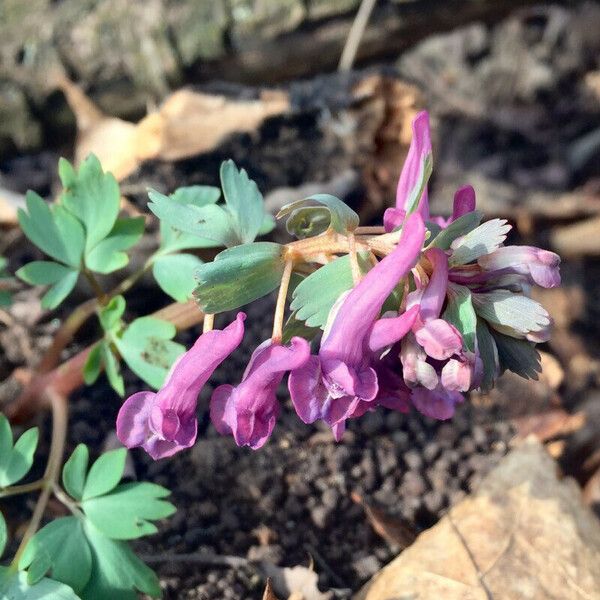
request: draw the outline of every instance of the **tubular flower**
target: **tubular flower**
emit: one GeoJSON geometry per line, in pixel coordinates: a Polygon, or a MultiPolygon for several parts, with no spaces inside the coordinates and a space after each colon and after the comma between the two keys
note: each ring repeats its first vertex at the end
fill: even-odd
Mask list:
{"type": "Polygon", "coordinates": [[[272,433],[280,409],[276,395],[276,391],[286,372],[301,368],[310,357],[310,348],[307,340],[294,336],[289,347],[273,343],[269,340],[258,347],[253,354],[240,384],[235,387],[228,384],[221,385],[213,392],[210,409],[211,419],[216,429],[223,435],[232,434],[238,446],[249,446],[253,449],[257,449],[264,445],[272,433]]]}
{"type": "Polygon", "coordinates": [[[236,320],[222,330],[214,330],[203,333],[188,352],[182,355],[174,365],[163,387],[157,393],[146,391],[135,393],[126,400],[119,411],[116,425],[117,435],[122,443],[129,448],[141,446],[154,460],[170,456],[194,444],[197,434],[196,404],[200,391],[214,371],[240,343],[243,337],[245,313],[238,313],[236,320]]]}
{"type": "Polygon", "coordinates": [[[393,332],[382,339],[381,330],[375,327],[385,301],[395,287],[417,262],[423,244],[425,233],[424,223],[419,214],[415,213],[406,220],[397,247],[374,267],[348,295],[338,310],[327,334],[322,341],[318,356],[312,356],[304,367],[292,372],[289,381],[289,387],[293,403],[300,418],[309,423],[321,418],[332,428],[336,439],[340,438],[345,428],[345,420],[363,413],[366,409],[363,403],[373,402],[378,392],[377,374],[371,365],[370,351],[380,345],[396,342],[407,330],[406,319],[414,319],[414,314],[384,320],[386,325],[393,332]]]}

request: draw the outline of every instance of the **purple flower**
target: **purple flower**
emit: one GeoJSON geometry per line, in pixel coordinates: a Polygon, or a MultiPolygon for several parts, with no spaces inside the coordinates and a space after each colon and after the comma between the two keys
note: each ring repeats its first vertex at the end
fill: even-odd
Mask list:
{"type": "Polygon", "coordinates": [[[135,393],[126,400],[119,411],[116,425],[117,435],[122,443],[129,448],[141,446],[155,460],[173,455],[177,452],[194,444],[197,434],[196,403],[201,389],[218,366],[240,343],[243,337],[245,314],[240,312],[234,322],[222,330],[213,330],[202,334],[189,351],[182,355],[173,366],[163,387],[156,393],[147,391],[135,393]]]}
{"type": "Polygon", "coordinates": [[[289,347],[273,343],[269,340],[258,347],[253,354],[240,384],[235,387],[228,384],[220,386],[213,392],[210,409],[211,419],[216,429],[223,435],[232,434],[238,446],[247,445],[254,449],[258,449],[265,444],[272,432],[279,413],[279,403],[276,397],[276,391],[285,373],[303,366],[310,357],[310,348],[308,342],[301,338],[293,337],[289,347]]]}
{"type": "Polygon", "coordinates": [[[479,266],[486,271],[504,274],[517,274],[525,277],[530,284],[536,284],[545,288],[552,288],[560,285],[561,279],[559,270],[560,262],[560,257],[555,253],[531,246],[508,246],[498,248],[492,253],[479,257],[478,262],[479,266]]]}
{"type": "Polygon", "coordinates": [[[445,228],[451,223],[468,213],[474,211],[476,206],[476,200],[474,188],[469,184],[458,189],[454,195],[453,212],[451,216],[446,219],[439,216],[432,217],[430,220],[443,228],[445,228]]]}
{"type": "Polygon", "coordinates": [[[379,392],[377,374],[371,363],[371,352],[399,340],[408,330],[407,321],[415,318],[414,312],[409,315],[384,320],[385,328],[377,325],[383,304],[399,281],[414,267],[420,255],[425,235],[425,227],[421,217],[417,212],[406,219],[397,247],[374,267],[348,295],[339,308],[328,331],[323,338],[318,356],[311,356],[305,366],[291,373],[289,383],[291,397],[298,415],[304,422],[309,423],[321,418],[331,426],[336,439],[340,439],[345,427],[345,420],[363,414],[367,408],[364,403],[372,402],[379,392]]]}
{"type": "MultiPolygon", "coordinates": [[[[390,232],[399,227],[402,223],[406,215],[407,203],[412,191],[418,183],[422,165],[426,156],[432,152],[429,120],[428,112],[422,111],[414,119],[412,125],[413,135],[407,156],[397,185],[396,202],[395,208],[388,208],[384,214],[384,226],[386,231],[390,232]]],[[[425,187],[417,207],[416,212],[420,213],[424,221],[429,219],[428,193],[425,187]]]]}

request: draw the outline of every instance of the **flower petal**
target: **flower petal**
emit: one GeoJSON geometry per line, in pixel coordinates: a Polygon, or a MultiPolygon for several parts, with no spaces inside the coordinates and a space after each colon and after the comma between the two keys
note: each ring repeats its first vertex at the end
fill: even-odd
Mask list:
{"type": "Polygon", "coordinates": [[[322,417],[322,409],[328,398],[328,392],[322,381],[320,359],[316,356],[311,356],[303,367],[301,367],[291,372],[288,382],[288,386],[293,404],[297,414],[304,423],[311,423],[322,417]]]}
{"type": "Polygon", "coordinates": [[[426,416],[439,420],[446,420],[451,418],[454,414],[456,404],[463,402],[464,398],[459,392],[442,390],[429,390],[420,387],[412,390],[411,399],[415,407],[420,412],[426,416]]]}
{"type": "Polygon", "coordinates": [[[406,211],[400,208],[391,207],[386,209],[384,213],[383,220],[384,228],[387,233],[391,232],[400,227],[403,223],[406,217],[406,211]]]}
{"type": "Polygon", "coordinates": [[[423,347],[428,356],[437,360],[445,360],[458,353],[462,350],[462,337],[456,328],[442,319],[435,319],[424,323],[426,324],[415,332],[416,341],[423,347]]]}
{"type": "Polygon", "coordinates": [[[419,312],[419,306],[413,306],[401,315],[397,317],[382,318],[375,322],[369,336],[368,346],[371,351],[375,352],[379,350],[395,343],[402,339],[412,327],[419,312]]]}
{"type": "Polygon", "coordinates": [[[127,448],[142,446],[150,434],[149,420],[156,396],[155,392],[143,391],[131,395],[122,405],[117,417],[116,426],[116,432],[119,439],[127,448]]]}
{"type": "Polygon", "coordinates": [[[452,221],[457,219],[466,214],[475,210],[476,204],[475,190],[471,185],[467,185],[458,189],[455,194],[453,208],[452,221]]]}
{"type": "Polygon", "coordinates": [[[421,297],[420,304],[420,316],[423,321],[439,318],[446,295],[448,284],[448,259],[445,253],[441,250],[437,248],[432,248],[425,253],[432,266],[433,270],[428,284],[421,297]]]}

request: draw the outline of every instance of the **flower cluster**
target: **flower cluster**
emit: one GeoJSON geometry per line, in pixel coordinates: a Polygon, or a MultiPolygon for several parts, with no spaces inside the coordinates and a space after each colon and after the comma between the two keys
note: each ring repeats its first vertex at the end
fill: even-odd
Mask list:
{"type": "MultiPolygon", "coordinates": [[[[413,408],[434,419],[449,419],[470,389],[489,389],[502,371],[508,368],[526,377],[535,377],[540,363],[533,344],[547,340],[552,319],[540,304],[530,298],[531,286],[554,287],[560,284],[558,255],[535,247],[503,245],[511,226],[499,218],[482,223],[473,188],[467,185],[455,192],[453,213],[448,219],[429,216],[426,170],[432,159],[428,114],[423,111],[413,122],[413,140],[399,180],[395,207],[386,210],[377,243],[357,230],[349,232],[347,245],[353,267],[354,286],[340,294],[331,308],[320,338],[291,337],[289,344],[283,344],[277,326],[272,337],[255,350],[239,385],[222,385],[213,392],[210,404],[211,421],[220,433],[233,436],[237,444],[259,449],[269,439],[281,408],[275,392],[287,373],[289,391],[296,413],[305,424],[323,420],[339,441],[349,420],[381,407],[406,412],[413,408]],[[355,247],[368,248],[368,267],[359,266],[355,247]]],[[[155,459],[171,455],[193,444],[197,433],[196,404],[200,390],[215,369],[242,341],[245,315],[239,312],[237,319],[223,330],[206,331],[173,368],[164,386],[157,393],[139,392],[127,399],[118,415],[117,434],[127,447],[141,446],[155,459]]],[[[315,232],[314,241],[322,240],[318,254],[289,253],[291,264],[327,263],[340,254],[338,233],[329,256],[326,243],[332,228],[315,232]]],[[[279,295],[285,304],[287,280],[279,295]]]]}

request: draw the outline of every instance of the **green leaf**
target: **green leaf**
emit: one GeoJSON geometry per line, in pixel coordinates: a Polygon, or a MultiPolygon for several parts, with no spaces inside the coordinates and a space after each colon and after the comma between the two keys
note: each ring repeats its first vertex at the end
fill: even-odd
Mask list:
{"type": "Polygon", "coordinates": [[[61,304],[64,299],[69,295],[74,288],[77,282],[79,276],[79,272],[75,270],[70,270],[63,278],[53,285],[50,288],[43,296],[41,302],[41,306],[46,309],[52,310],[61,304]]]}
{"type": "Polygon", "coordinates": [[[109,539],[99,532],[87,519],[84,527],[87,539],[92,552],[92,560],[93,568],[91,577],[81,596],[86,600],[138,600],[137,590],[156,598],[161,596],[159,581],[155,573],[139,559],[125,542],[109,539]]]}
{"type": "Polygon", "coordinates": [[[499,360],[497,347],[493,337],[487,325],[483,319],[477,318],[477,338],[478,352],[481,358],[483,365],[483,376],[480,388],[482,391],[487,392],[492,389],[499,370],[499,360]]]}
{"type": "Polygon", "coordinates": [[[428,153],[424,158],[420,168],[418,179],[416,184],[411,191],[408,199],[405,205],[406,207],[406,214],[407,216],[414,212],[418,207],[419,202],[427,185],[433,169],[433,162],[431,153],[428,153]]]}
{"type": "Polygon", "coordinates": [[[49,571],[52,565],[51,557],[45,551],[40,551],[29,566],[27,573],[27,583],[31,586],[39,582],[49,571]]]}
{"type": "MultiPolygon", "coordinates": [[[[353,287],[353,281],[349,255],[338,258],[320,268],[304,279],[295,289],[292,295],[291,310],[297,312],[297,318],[305,321],[308,326],[324,328],[332,307],[341,294],[353,287]]],[[[366,255],[359,253],[359,263],[363,270],[367,270],[366,255]]]]}
{"type": "Polygon", "coordinates": [[[59,165],[59,174],[65,188],[62,195],[62,205],[80,220],[84,224],[86,232],[85,255],[110,233],[118,216],[120,201],[120,195],[118,183],[112,174],[103,172],[100,162],[94,155],[89,155],[80,166],[76,176],[73,170],[66,167],[64,158],[59,165]]]}
{"type": "Polygon", "coordinates": [[[152,534],[157,532],[157,527],[151,521],[165,518],[173,514],[176,509],[172,504],[162,499],[170,494],[169,490],[155,484],[143,482],[121,484],[110,494],[83,501],[82,507],[87,517],[100,532],[113,539],[133,539],[152,534]]]}
{"type": "Polygon", "coordinates": [[[482,256],[490,253],[497,249],[505,240],[508,233],[512,227],[503,219],[493,219],[482,224],[465,235],[454,240],[451,245],[452,253],[449,259],[449,265],[454,266],[467,264],[482,256]]]}
{"type": "Polygon", "coordinates": [[[170,323],[151,317],[143,317],[135,320],[127,327],[120,337],[116,337],[115,342],[122,357],[131,369],[135,373],[155,389],[160,389],[173,363],[186,350],[182,345],[171,341],[176,333],[176,327],[170,323]]]}
{"type": "Polygon", "coordinates": [[[4,290],[0,290],[0,307],[7,307],[11,305],[12,303],[12,296],[10,292],[4,290]]]}
{"type": "Polygon", "coordinates": [[[187,301],[191,296],[196,284],[194,277],[195,271],[203,262],[195,256],[190,254],[176,254],[172,255],[166,255],[157,257],[153,264],[153,275],[162,290],[176,301],[183,302],[187,301]]]}
{"type": "Polygon", "coordinates": [[[8,539],[8,533],[6,523],[2,513],[0,511],[0,558],[1,558],[5,550],[8,539]]]}
{"type": "Polygon", "coordinates": [[[99,313],[99,319],[104,331],[109,332],[119,327],[121,319],[124,313],[126,306],[126,302],[123,296],[119,295],[112,298],[106,306],[102,307],[99,313]]]}
{"type": "Polygon", "coordinates": [[[331,221],[331,215],[329,211],[326,207],[308,206],[303,206],[292,211],[286,222],[286,229],[289,234],[301,239],[311,237],[322,234],[329,228],[331,221]]]}
{"type": "Polygon", "coordinates": [[[447,292],[447,307],[443,315],[443,319],[455,326],[461,334],[465,348],[471,352],[475,352],[475,345],[477,322],[477,316],[473,307],[470,289],[466,287],[458,285],[449,282],[447,292]]]}
{"type": "Polygon", "coordinates": [[[108,342],[105,341],[101,343],[101,350],[102,362],[104,366],[108,380],[111,386],[120,396],[124,396],[124,381],[120,371],[120,365],[118,360],[115,356],[108,342]]]}
{"type": "Polygon", "coordinates": [[[19,561],[19,569],[29,568],[30,574],[36,563],[41,566],[35,567],[42,576],[49,571],[52,578],[71,587],[76,593],[80,593],[89,581],[92,570],[92,555],[84,533],[82,521],[74,516],[57,518],[46,525],[32,537],[19,561]]]}
{"type": "Polygon", "coordinates": [[[0,598],[12,600],[80,600],[70,587],[56,581],[45,578],[30,587],[27,581],[27,573],[21,571],[15,572],[6,567],[0,567],[0,598]]]}
{"type": "Polygon", "coordinates": [[[49,261],[33,261],[20,268],[16,273],[19,278],[32,285],[46,285],[53,284],[61,280],[68,274],[74,272],[70,268],[61,264],[49,261]]]}
{"type": "Polygon", "coordinates": [[[0,412],[0,470],[4,463],[8,458],[9,454],[12,450],[13,446],[13,437],[11,428],[8,419],[0,412]]]}
{"type": "Polygon", "coordinates": [[[112,229],[109,234],[87,253],[85,259],[87,267],[93,271],[104,274],[110,273],[122,268],[128,264],[129,258],[127,254],[123,251],[128,249],[137,243],[143,235],[144,227],[144,217],[137,217],[135,218],[129,218],[117,219],[112,229]]]}
{"type": "MultiPolygon", "coordinates": [[[[359,224],[359,217],[350,207],[337,197],[329,194],[317,194],[305,199],[293,202],[283,207],[278,213],[277,219],[292,213],[293,225],[294,229],[303,221],[309,223],[315,219],[317,223],[314,231],[319,234],[322,230],[324,214],[322,208],[314,212],[314,207],[310,207],[310,203],[316,203],[324,207],[329,214],[329,222],[327,226],[339,233],[345,233],[350,232],[357,228],[359,224]],[[302,212],[307,209],[313,208],[312,212],[302,212]]],[[[288,230],[291,234],[289,220],[288,222],[288,230]]],[[[308,237],[306,234],[301,237],[308,237]]]]}
{"type": "MultiPolygon", "coordinates": [[[[21,228],[29,240],[46,254],[57,260],[66,264],[72,264],[73,253],[68,250],[63,237],[63,232],[58,227],[50,207],[41,197],[32,191],[28,191],[26,197],[26,206],[27,210],[19,209],[18,217],[21,228]]],[[[62,222],[64,230],[65,223],[72,223],[63,217],[62,222]]]]}
{"type": "Polygon", "coordinates": [[[127,452],[125,448],[121,448],[103,453],[92,465],[87,476],[84,487],[82,497],[84,501],[94,497],[100,496],[109,492],[115,488],[121,479],[124,471],[127,452]]]}
{"type": "Polygon", "coordinates": [[[238,246],[221,252],[213,262],[201,265],[196,272],[198,284],[194,292],[194,296],[203,312],[216,313],[235,309],[268,294],[279,286],[285,265],[283,257],[283,246],[270,242],[256,242],[238,246]]]}
{"type": "Polygon", "coordinates": [[[525,340],[516,339],[502,334],[494,330],[490,330],[496,344],[499,360],[501,373],[505,370],[509,370],[526,379],[538,380],[538,375],[541,371],[540,355],[536,350],[534,344],[525,340]]]}
{"type": "MultiPolygon", "coordinates": [[[[220,206],[209,204],[201,207],[191,204],[183,204],[151,189],[148,194],[151,201],[147,206],[161,221],[181,232],[188,233],[203,239],[211,240],[218,245],[227,246],[235,245],[237,240],[231,215],[220,206]]],[[[170,250],[177,249],[169,238],[165,246],[170,250]]]]}
{"type": "Polygon", "coordinates": [[[83,374],[85,385],[91,385],[98,379],[102,366],[102,343],[97,343],[92,348],[89,353],[83,368],[83,374]]]}
{"type": "MultiPolygon", "coordinates": [[[[39,435],[38,427],[34,427],[24,432],[12,447],[12,435],[8,440],[10,444],[8,451],[4,451],[0,456],[0,489],[9,486],[21,480],[30,470],[33,462],[33,456],[37,446],[39,435]]],[[[7,420],[4,416],[0,414],[0,422],[7,420]]],[[[3,451],[7,446],[3,439],[3,451]]],[[[3,438],[6,433],[2,433],[3,438]]]]}
{"type": "Polygon", "coordinates": [[[297,312],[292,312],[288,318],[283,328],[282,341],[283,344],[289,344],[292,337],[297,336],[301,337],[309,341],[313,339],[320,331],[319,327],[310,327],[303,321],[297,318],[297,312]]]}
{"type": "Polygon", "coordinates": [[[62,476],[63,485],[68,494],[73,498],[77,500],[81,500],[83,496],[89,459],[89,452],[86,444],[79,444],[75,449],[72,454],[63,467],[62,476]]]}
{"type": "Polygon", "coordinates": [[[240,244],[252,243],[258,234],[264,219],[264,204],[263,197],[255,182],[250,179],[245,169],[238,169],[233,160],[226,160],[221,164],[220,176],[223,193],[228,208],[233,218],[234,227],[240,244]]]}
{"type": "Polygon", "coordinates": [[[446,228],[441,230],[433,239],[429,245],[431,247],[436,247],[446,251],[450,249],[452,243],[458,238],[465,235],[478,227],[483,217],[483,213],[478,211],[474,211],[465,214],[449,224],[446,228]]]}
{"type": "Polygon", "coordinates": [[[182,204],[191,204],[200,207],[210,204],[214,204],[221,198],[221,192],[219,188],[212,186],[194,185],[181,187],[176,190],[170,196],[173,200],[182,204]]]}
{"type": "Polygon", "coordinates": [[[78,270],[80,269],[86,240],[84,228],[80,221],[67,210],[63,206],[54,204],[52,208],[52,212],[55,223],[60,236],[63,241],[66,252],[66,258],[63,262],[78,270]]]}

